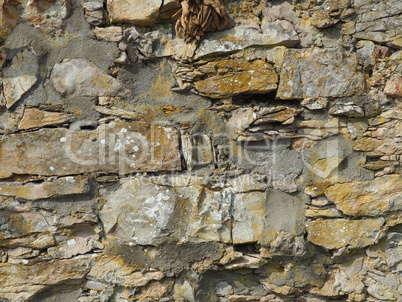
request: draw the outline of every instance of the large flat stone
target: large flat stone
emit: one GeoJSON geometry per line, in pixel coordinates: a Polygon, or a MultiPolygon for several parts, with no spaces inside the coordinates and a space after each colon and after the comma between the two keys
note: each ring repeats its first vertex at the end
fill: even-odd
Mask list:
{"type": "Polygon", "coordinates": [[[222,54],[226,54],[235,52],[251,46],[277,46],[281,45],[289,47],[292,47],[298,44],[299,38],[295,32],[284,28],[280,23],[265,23],[262,27],[262,31],[257,30],[257,29],[244,26],[237,26],[231,29],[220,32],[207,34],[202,40],[195,54],[200,57],[222,54]]]}
{"type": "Polygon", "coordinates": [[[90,190],[88,177],[78,176],[69,176],[67,177],[62,177],[50,182],[45,182],[37,184],[33,183],[23,184],[18,183],[0,182],[0,195],[5,196],[11,196],[22,199],[28,200],[32,200],[48,198],[69,195],[87,194],[90,190]]]}
{"type": "Polygon", "coordinates": [[[3,73],[3,84],[4,96],[6,100],[6,106],[9,110],[27,91],[31,89],[36,82],[38,78],[38,71],[39,67],[38,63],[38,59],[34,53],[28,49],[24,49],[24,50],[18,53],[13,59],[10,67],[6,68],[3,73]]]}
{"type": "Polygon", "coordinates": [[[162,171],[181,170],[181,162],[179,154],[179,133],[174,127],[168,126],[152,125],[142,122],[117,122],[99,126],[95,131],[79,130],[70,130],[61,128],[55,129],[42,129],[36,132],[9,135],[0,142],[0,178],[5,178],[15,174],[54,175],[60,176],[99,171],[124,174],[136,171],[162,171]]]}
{"type": "Polygon", "coordinates": [[[121,188],[106,198],[107,202],[100,212],[100,217],[110,238],[117,238],[143,245],[156,245],[169,240],[179,240],[183,242],[214,241],[230,242],[230,192],[223,193],[215,192],[204,187],[199,178],[185,177],[172,178],[164,186],[160,185],[162,178],[148,179],[132,179],[122,184],[121,188]]]}
{"type": "Polygon", "coordinates": [[[113,241],[117,239],[143,245],[157,245],[171,241],[185,243],[213,241],[217,242],[241,244],[261,241],[266,233],[266,199],[265,186],[250,177],[239,177],[232,179],[228,185],[217,190],[210,187],[199,177],[181,175],[181,176],[165,178],[161,177],[126,179],[119,188],[105,197],[106,203],[100,211],[100,218],[105,228],[108,240],[113,241]]]}
{"type": "Polygon", "coordinates": [[[60,112],[53,112],[41,110],[34,108],[25,108],[22,118],[18,126],[18,130],[24,130],[36,128],[40,128],[46,126],[55,125],[59,125],[67,122],[71,120],[74,115],[60,112]]]}
{"type": "Polygon", "coordinates": [[[159,8],[161,7],[163,0],[107,0],[107,7],[109,14],[112,23],[126,23],[143,26],[150,26],[154,24],[157,19],[159,15],[159,8]]]}
{"type": "Polygon", "coordinates": [[[267,197],[265,192],[251,192],[244,194],[236,194],[235,201],[233,207],[233,229],[232,227],[233,244],[241,244],[255,242],[261,240],[267,228],[265,217],[267,209],[267,197]]]}
{"type": "Polygon", "coordinates": [[[54,229],[50,226],[45,218],[41,213],[35,212],[18,213],[6,211],[0,211],[0,239],[4,239],[17,238],[27,236],[36,233],[44,233],[54,231],[54,229]]]}
{"type": "Polygon", "coordinates": [[[306,223],[306,228],[308,235],[307,240],[317,245],[322,246],[327,249],[339,249],[347,246],[351,248],[361,248],[376,243],[379,238],[380,240],[381,229],[384,222],[384,218],[377,218],[375,219],[356,220],[338,219],[317,220],[306,223]]]}
{"type": "Polygon", "coordinates": [[[295,99],[327,97],[342,97],[361,94],[365,92],[366,86],[365,80],[363,74],[356,71],[357,65],[357,60],[355,55],[348,55],[343,51],[336,49],[325,50],[314,48],[306,51],[290,49],[286,51],[283,65],[281,71],[277,97],[281,99],[295,99]]]}
{"type": "Polygon", "coordinates": [[[389,175],[377,178],[371,181],[362,182],[356,181],[345,183],[339,183],[331,186],[325,190],[325,194],[330,201],[334,202],[337,208],[347,215],[354,216],[376,216],[384,214],[391,211],[397,211],[402,210],[402,176],[398,175],[389,175]]]}
{"type": "Polygon", "coordinates": [[[70,97],[115,96],[126,96],[130,94],[130,91],[126,88],[116,79],[112,77],[92,63],[84,59],[66,59],[61,63],[54,65],[50,78],[50,79],[55,89],[65,97],[70,97]]]}
{"type": "Polygon", "coordinates": [[[252,62],[248,62],[244,59],[223,59],[225,60],[209,62],[198,69],[202,72],[206,71],[207,78],[195,82],[195,87],[200,94],[213,98],[225,98],[237,95],[242,93],[257,94],[261,94],[273,91],[277,88],[278,77],[272,65],[261,60],[257,60],[252,62]]]}

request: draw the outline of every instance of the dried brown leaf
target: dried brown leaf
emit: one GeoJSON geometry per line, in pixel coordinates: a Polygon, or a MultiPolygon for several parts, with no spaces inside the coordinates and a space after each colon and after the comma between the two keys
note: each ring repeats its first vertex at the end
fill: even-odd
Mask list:
{"type": "Polygon", "coordinates": [[[187,44],[194,40],[200,40],[205,33],[221,29],[221,25],[226,25],[227,21],[226,12],[224,7],[219,0],[185,0],[181,1],[182,8],[173,16],[177,21],[175,28],[177,36],[184,39],[187,44]]]}

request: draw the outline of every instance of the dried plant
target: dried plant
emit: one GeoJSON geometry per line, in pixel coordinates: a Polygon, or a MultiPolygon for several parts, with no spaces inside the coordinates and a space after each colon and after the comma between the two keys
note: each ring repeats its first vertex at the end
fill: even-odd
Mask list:
{"type": "Polygon", "coordinates": [[[183,0],[181,3],[181,9],[172,17],[177,20],[175,28],[177,34],[180,38],[184,38],[185,43],[189,43],[195,39],[199,41],[206,32],[213,32],[211,31],[221,30],[221,25],[225,26],[228,22],[225,9],[219,0],[183,0]]]}

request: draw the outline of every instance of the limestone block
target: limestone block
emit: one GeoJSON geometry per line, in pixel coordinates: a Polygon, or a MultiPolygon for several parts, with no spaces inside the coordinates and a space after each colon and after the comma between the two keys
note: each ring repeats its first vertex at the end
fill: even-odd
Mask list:
{"type": "Polygon", "coordinates": [[[338,249],[347,246],[351,248],[361,248],[376,243],[381,237],[381,228],[384,223],[384,218],[375,218],[377,219],[355,220],[339,219],[317,220],[311,221],[306,223],[306,228],[308,235],[307,240],[313,243],[324,247],[328,249],[338,249]]]}
{"type": "Polygon", "coordinates": [[[99,27],[95,27],[93,31],[95,35],[98,40],[102,40],[110,42],[118,42],[122,40],[123,36],[123,32],[122,27],[116,26],[111,26],[103,28],[99,27]]]}
{"type": "Polygon", "coordinates": [[[54,65],[50,78],[50,79],[55,89],[64,96],[69,97],[102,96],[126,96],[130,94],[130,91],[126,88],[116,79],[112,77],[92,63],[84,59],[66,59],[61,63],[54,65]]]}
{"type": "Polygon", "coordinates": [[[247,194],[236,194],[233,207],[233,224],[232,235],[234,244],[240,244],[256,242],[262,239],[267,227],[265,217],[267,209],[266,194],[265,192],[251,192],[247,194]]]}
{"type": "Polygon", "coordinates": [[[243,59],[236,59],[232,60],[228,59],[210,62],[198,69],[202,72],[205,71],[209,76],[205,79],[195,82],[195,88],[203,95],[213,98],[225,98],[237,95],[242,93],[261,94],[273,91],[277,88],[278,77],[271,64],[261,60],[257,60],[252,62],[248,62],[243,59]]]}
{"type": "Polygon", "coordinates": [[[196,52],[196,56],[200,57],[230,53],[247,48],[251,46],[277,46],[281,45],[289,47],[295,46],[299,42],[299,38],[295,32],[284,28],[280,23],[265,23],[262,27],[262,33],[254,28],[244,26],[240,26],[220,32],[207,34],[202,40],[196,52]]]}
{"type": "Polygon", "coordinates": [[[154,24],[157,19],[159,15],[159,9],[162,4],[162,0],[107,0],[107,7],[112,23],[126,23],[143,26],[150,26],[154,24]]]}
{"type": "Polygon", "coordinates": [[[346,183],[340,183],[332,185],[325,190],[325,194],[330,201],[334,202],[337,208],[347,215],[354,216],[375,216],[382,215],[388,212],[402,210],[402,177],[399,175],[388,175],[364,182],[354,181],[346,183]]]}
{"type": "Polygon", "coordinates": [[[293,50],[289,49],[285,54],[284,61],[281,71],[280,80],[277,94],[277,98],[284,99],[325,98],[326,97],[344,97],[364,93],[366,85],[364,77],[362,73],[356,72],[357,62],[355,55],[348,56],[342,51],[338,49],[326,49],[322,50],[317,48],[306,50],[293,50]]]}
{"type": "Polygon", "coordinates": [[[36,132],[9,135],[0,142],[0,147],[2,151],[0,155],[0,178],[5,178],[15,174],[58,175],[60,176],[99,171],[124,174],[135,171],[158,171],[181,170],[181,164],[179,148],[179,133],[174,127],[168,126],[152,125],[142,122],[118,122],[99,126],[95,131],[81,130],[70,130],[62,128],[54,129],[42,129],[36,132]]]}
{"type": "Polygon", "coordinates": [[[25,184],[5,182],[0,183],[0,195],[5,196],[11,196],[22,199],[28,200],[32,200],[48,198],[61,196],[70,195],[86,194],[90,192],[89,181],[88,177],[78,176],[69,176],[65,177],[59,178],[53,181],[47,181],[39,184],[31,183],[25,184]]]}

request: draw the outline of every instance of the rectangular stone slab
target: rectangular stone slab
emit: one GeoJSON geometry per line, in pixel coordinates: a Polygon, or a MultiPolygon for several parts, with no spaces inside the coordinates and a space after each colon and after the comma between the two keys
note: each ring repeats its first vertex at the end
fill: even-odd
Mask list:
{"type": "Polygon", "coordinates": [[[54,129],[41,129],[40,131],[3,136],[0,140],[0,178],[6,178],[16,174],[49,175],[74,175],[89,172],[104,171],[102,172],[125,174],[138,171],[176,171],[181,170],[181,162],[179,148],[179,133],[174,127],[156,124],[148,124],[144,122],[117,122],[99,126],[96,130],[71,130],[62,128],[54,129]]]}
{"type": "Polygon", "coordinates": [[[0,183],[0,195],[5,196],[11,196],[27,200],[31,200],[42,199],[61,196],[67,195],[71,195],[86,194],[90,192],[89,179],[83,176],[69,176],[67,177],[62,177],[50,182],[45,182],[37,184],[33,183],[23,184],[19,183],[3,182],[0,183]]]}

